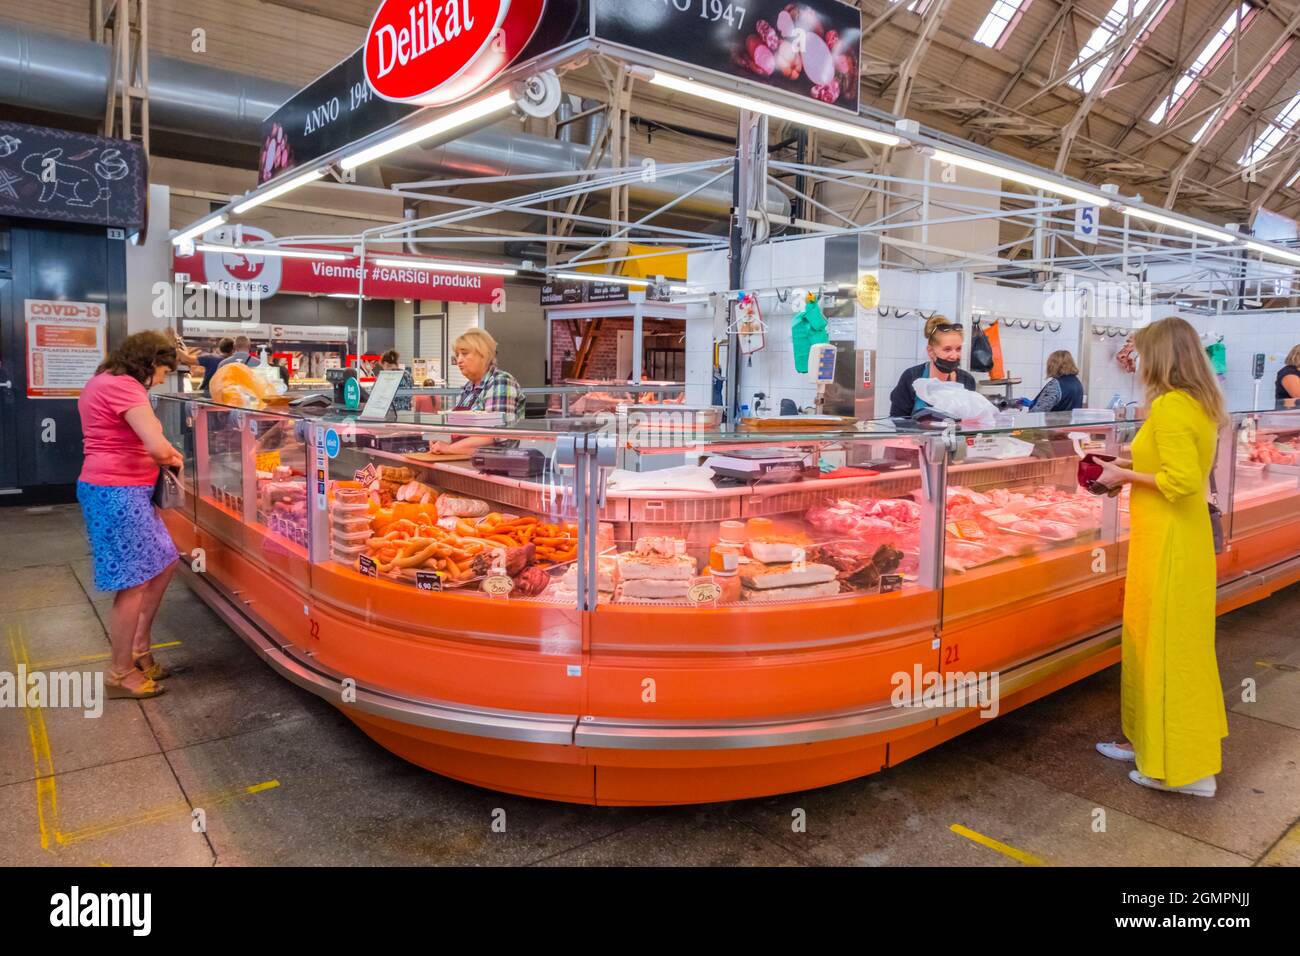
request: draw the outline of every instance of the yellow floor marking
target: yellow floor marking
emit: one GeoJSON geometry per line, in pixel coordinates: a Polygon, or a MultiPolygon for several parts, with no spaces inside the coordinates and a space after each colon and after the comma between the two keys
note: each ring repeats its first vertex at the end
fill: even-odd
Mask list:
{"type": "MultiPolygon", "coordinates": [[[[66,831],[60,825],[54,763],[42,708],[27,706],[22,709],[27,721],[36,779],[36,805],[41,847],[46,852],[55,852],[50,845],[64,846],[82,842],[138,825],[192,814],[191,805],[184,799],[115,820],[66,831]]],[[[195,802],[201,808],[224,804],[240,797],[263,792],[280,787],[279,780],[269,780],[249,786],[219,792],[195,802]]],[[[34,667],[29,660],[28,650],[18,627],[10,626],[7,630],[7,639],[16,672],[20,665],[29,673],[50,666],[46,664],[34,667]]],[[[152,645],[150,649],[161,649],[180,645],[180,641],[152,645]]],[[[82,663],[89,663],[96,659],[108,659],[110,655],[81,658],[82,663]]],[[[112,865],[100,860],[102,866],[112,865]]]]}
{"type": "Polygon", "coordinates": [[[951,824],[950,831],[1011,858],[1025,865],[1032,866],[1044,866],[1048,865],[1044,860],[972,830],[959,824],[951,824]]]}
{"type": "Polygon", "coordinates": [[[271,790],[280,787],[279,780],[271,780],[249,786],[230,789],[194,799],[193,806],[186,800],[177,800],[116,819],[60,833],[60,843],[73,844],[97,838],[132,827],[178,818],[190,817],[194,808],[205,809],[230,802],[241,797],[271,790]]]}
{"type": "MultiPolygon", "coordinates": [[[[29,670],[48,670],[72,667],[79,665],[102,662],[111,660],[111,652],[73,658],[61,661],[43,661],[29,665],[29,670]]],[[[181,645],[182,641],[169,641],[150,645],[150,651],[173,648],[181,645]]]]}
{"type": "MultiPolygon", "coordinates": [[[[36,805],[41,848],[51,853],[51,841],[60,842],[57,794],[52,753],[41,707],[23,707],[23,712],[26,718],[35,771],[35,787],[36,805]]],[[[29,670],[26,646],[17,628],[11,626],[8,630],[8,640],[16,673],[19,665],[29,670]]],[[[18,691],[25,694],[25,687],[18,691]]]]}

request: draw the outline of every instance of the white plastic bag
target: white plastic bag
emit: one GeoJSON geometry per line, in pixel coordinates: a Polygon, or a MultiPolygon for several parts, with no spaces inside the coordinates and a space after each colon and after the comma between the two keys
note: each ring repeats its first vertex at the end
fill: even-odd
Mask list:
{"type": "Polygon", "coordinates": [[[960,382],[949,382],[931,378],[916,378],[913,384],[917,397],[943,415],[963,422],[983,427],[990,427],[996,423],[997,409],[987,398],[974,391],[967,390],[960,382]]]}

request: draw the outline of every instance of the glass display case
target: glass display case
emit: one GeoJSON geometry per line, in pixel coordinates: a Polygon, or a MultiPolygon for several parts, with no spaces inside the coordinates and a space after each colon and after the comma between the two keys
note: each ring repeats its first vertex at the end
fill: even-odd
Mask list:
{"type": "MultiPolygon", "coordinates": [[[[972,674],[1001,673],[1007,708],[1117,660],[1128,530],[1127,496],[1093,496],[1076,483],[1081,454],[1126,455],[1141,422],[1092,413],[1018,416],[997,428],[903,431],[890,422],[862,422],[840,430],[735,431],[696,411],[539,420],[487,429],[444,415],[404,412],[385,422],[280,408],[238,409],[187,396],[160,396],[156,404],[168,436],[187,456],[187,503],[164,517],[183,552],[204,548],[207,573],[190,577],[193,585],[284,675],[332,701],[350,679],[361,696],[345,713],[382,745],[423,766],[500,789],[580,802],[668,803],[785,791],[871,772],[960,732],[973,717],[967,709],[933,710],[895,701],[900,675],[936,674],[959,685],[972,674]],[[745,753],[736,765],[697,756],[710,749],[745,753]],[[431,442],[457,441],[461,454],[430,453],[431,442]]],[[[1222,438],[1216,484],[1229,544],[1220,558],[1220,608],[1248,602],[1300,575],[1300,470],[1293,461],[1300,411],[1238,413],[1222,438]]]]}

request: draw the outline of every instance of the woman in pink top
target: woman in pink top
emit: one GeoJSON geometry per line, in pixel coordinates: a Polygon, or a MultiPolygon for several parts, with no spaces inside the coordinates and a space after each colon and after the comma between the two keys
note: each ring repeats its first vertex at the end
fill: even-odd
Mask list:
{"type": "Polygon", "coordinates": [[[162,693],[163,670],[150,653],[152,624],[179,554],[151,500],[160,466],[179,467],[184,459],[166,438],[149,400],[147,388],[163,383],[179,364],[175,347],[161,332],[142,332],[129,336],[100,366],[82,392],[78,402],[85,458],[77,489],[92,549],[96,589],[116,592],[110,619],[112,662],[105,679],[109,697],[146,698],[162,693]]]}

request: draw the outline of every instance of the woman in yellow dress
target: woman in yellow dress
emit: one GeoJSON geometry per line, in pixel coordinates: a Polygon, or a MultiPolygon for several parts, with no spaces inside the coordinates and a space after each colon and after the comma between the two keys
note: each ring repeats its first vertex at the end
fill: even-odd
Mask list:
{"type": "Polygon", "coordinates": [[[1216,560],[1207,497],[1220,426],[1227,422],[1223,397],[1195,329],[1182,318],[1169,317],[1139,330],[1135,339],[1139,374],[1151,411],[1132,444],[1133,461],[1108,462],[1099,481],[1110,487],[1126,482],[1132,484],[1130,540],[1123,616],[1121,709],[1123,730],[1130,743],[1098,743],[1098,750],[1112,759],[1137,761],[1130,777],[1134,782],[1154,789],[1212,797],[1221,765],[1221,739],[1229,733],[1215,650],[1216,600],[1216,560]]]}

